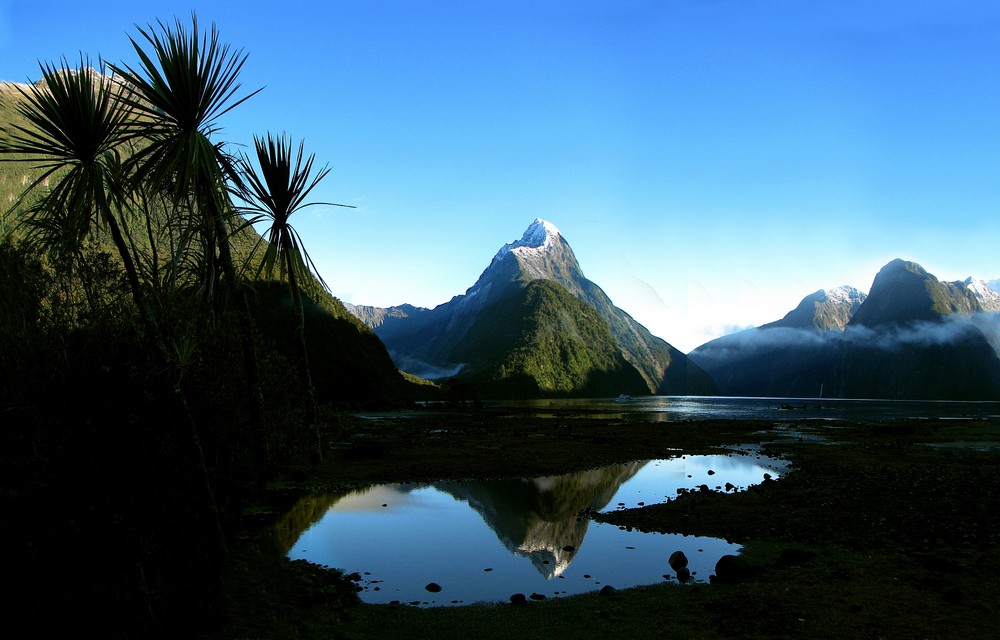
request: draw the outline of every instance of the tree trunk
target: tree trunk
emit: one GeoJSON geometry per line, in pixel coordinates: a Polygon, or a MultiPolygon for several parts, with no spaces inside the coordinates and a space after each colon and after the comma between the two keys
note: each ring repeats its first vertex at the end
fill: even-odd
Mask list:
{"type": "Polygon", "coordinates": [[[240,288],[229,242],[228,231],[217,195],[213,194],[208,199],[212,204],[212,214],[223,271],[231,295],[236,305],[239,332],[247,382],[251,396],[250,408],[251,412],[251,434],[256,462],[256,468],[258,489],[262,489],[267,477],[270,473],[270,457],[264,437],[265,433],[264,401],[260,383],[251,314],[246,296],[240,288]]]}
{"type": "Polygon", "coordinates": [[[322,446],[318,417],[316,392],[311,375],[305,331],[305,317],[301,291],[295,273],[292,267],[290,255],[286,250],[285,254],[292,300],[295,308],[297,321],[296,332],[300,348],[299,361],[300,376],[306,385],[308,394],[307,405],[307,422],[313,438],[313,457],[315,463],[322,463],[323,459],[322,446]]]}

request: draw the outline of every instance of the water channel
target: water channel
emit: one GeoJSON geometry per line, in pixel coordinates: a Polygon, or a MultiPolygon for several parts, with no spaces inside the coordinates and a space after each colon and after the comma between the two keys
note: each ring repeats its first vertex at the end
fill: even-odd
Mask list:
{"type": "Polygon", "coordinates": [[[306,527],[288,551],[289,557],[361,574],[361,600],[371,603],[396,602],[432,606],[504,601],[517,592],[536,599],[563,596],[598,590],[607,585],[620,588],[679,579],[666,560],[674,551],[681,551],[689,558],[690,582],[707,582],[720,556],[738,553],[739,547],[720,539],[672,534],[648,534],[590,520],[584,513],[647,505],[674,499],[680,491],[704,487],[721,491],[742,489],[771,477],[777,479],[787,469],[786,462],[745,450],[719,455],[687,455],[669,459],[620,464],[587,471],[527,479],[444,481],[431,484],[377,485],[347,495],[309,498],[297,511],[311,514],[301,526],[306,527]]]}

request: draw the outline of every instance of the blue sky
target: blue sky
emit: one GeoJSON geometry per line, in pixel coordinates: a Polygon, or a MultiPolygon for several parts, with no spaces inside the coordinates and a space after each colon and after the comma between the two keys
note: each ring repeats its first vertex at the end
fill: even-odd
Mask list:
{"type": "Polygon", "coordinates": [[[37,79],[39,62],[87,54],[116,62],[137,60],[127,37],[156,19],[189,21],[193,9],[204,27],[216,22],[223,41],[250,54],[241,77],[246,90],[265,89],[224,118],[221,139],[249,145],[254,134],[286,132],[333,169],[315,198],[356,205],[354,210],[316,208],[299,213],[298,227],[335,296],[355,304],[436,306],[471,286],[502,244],[517,239],[536,216],[553,222],[572,246],[587,276],[642,324],[684,351],[728,331],[778,319],[816,289],[850,284],[867,291],[877,270],[896,256],[916,261],[942,279],[1000,278],[1000,3],[953,0],[933,2],[726,0],[519,2],[157,2],[47,3],[44,16],[29,2],[0,0],[0,80],[37,79]]]}

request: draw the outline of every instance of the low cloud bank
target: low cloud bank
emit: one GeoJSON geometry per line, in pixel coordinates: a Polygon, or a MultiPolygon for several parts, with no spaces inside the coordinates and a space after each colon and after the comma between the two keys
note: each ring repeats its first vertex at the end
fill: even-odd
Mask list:
{"type": "Polygon", "coordinates": [[[451,378],[457,375],[466,368],[466,364],[462,363],[446,367],[434,365],[417,359],[399,357],[397,360],[397,354],[389,353],[399,369],[416,376],[429,380],[437,380],[451,378]]]}
{"type": "Polygon", "coordinates": [[[764,329],[753,329],[725,336],[689,354],[699,364],[710,367],[738,358],[746,358],[781,350],[835,350],[858,347],[894,352],[906,349],[955,345],[980,335],[985,337],[996,353],[1000,356],[1000,313],[953,314],[938,322],[923,321],[905,325],[889,325],[877,327],[850,325],[843,331],[818,331],[809,329],[777,327],[764,329]]]}

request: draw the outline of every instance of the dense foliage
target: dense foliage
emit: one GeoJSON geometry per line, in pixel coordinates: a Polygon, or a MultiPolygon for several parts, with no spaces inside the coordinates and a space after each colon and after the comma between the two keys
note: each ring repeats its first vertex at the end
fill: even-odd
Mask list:
{"type": "Polygon", "coordinates": [[[625,360],[607,325],[592,308],[567,292],[562,286],[547,280],[533,280],[522,287],[514,289],[479,320],[456,348],[453,355],[454,360],[470,363],[470,373],[462,378],[489,397],[615,396],[621,393],[645,393],[646,386],[639,372],[625,360]]]}
{"type": "Polygon", "coordinates": [[[257,497],[275,464],[306,461],[321,450],[315,422],[331,419],[337,407],[401,401],[406,385],[375,335],[351,316],[306,269],[289,295],[288,271],[262,275],[257,267],[271,253],[232,201],[250,168],[236,164],[217,135],[219,119],[254,93],[241,94],[238,76],[245,56],[220,43],[216,29],[204,34],[194,19],[191,25],[157,23],[132,40],[139,63],[92,70],[88,60],[41,65],[42,78],[34,84],[1,86],[0,99],[0,379],[0,495],[5,514],[1,541],[14,559],[5,574],[18,593],[7,603],[17,615],[11,624],[47,638],[63,627],[110,637],[190,636],[219,620],[222,592],[219,586],[232,528],[249,502],[257,497]],[[312,366],[304,372],[300,366],[308,343],[312,366]]]}

